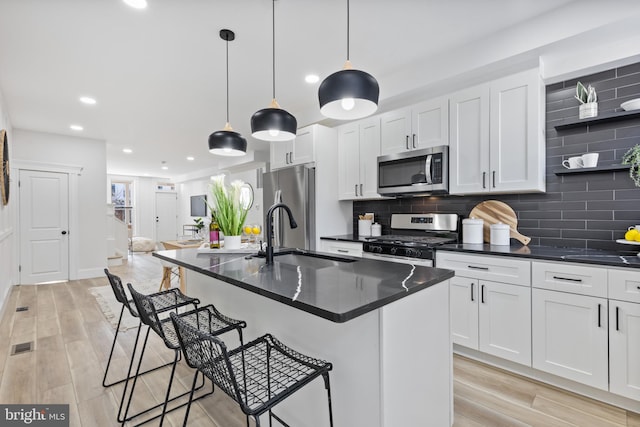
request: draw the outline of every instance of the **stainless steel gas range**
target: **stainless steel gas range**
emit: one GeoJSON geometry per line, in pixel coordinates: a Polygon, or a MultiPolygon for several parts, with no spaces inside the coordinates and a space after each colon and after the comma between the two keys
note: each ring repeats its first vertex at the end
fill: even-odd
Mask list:
{"type": "Polygon", "coordinates": [[[371,238],[363,244],[363,258],[375,259],[425,266],[433,266],[434,252],[434,247],[447,243],[454,243],[459,241],[459,215],[453,214],[421,213],[423,214],[392,214],[391,221],[391,234],[371,238]]]}

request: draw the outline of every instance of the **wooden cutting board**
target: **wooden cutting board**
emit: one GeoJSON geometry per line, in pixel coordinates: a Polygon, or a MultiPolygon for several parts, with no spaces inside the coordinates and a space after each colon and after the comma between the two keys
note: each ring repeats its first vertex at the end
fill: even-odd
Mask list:
{"type": "Polygon", "coordinates": [[[507,224],[510,228],[510,237],[520,241],[523,245],[527,245],[532,240],[528,237],[523,235],[517,231],[517,223],[518,225],[517,215],[511,207],[505,203],[495,200],[488,200],[480,203],[473,208],[468,216],[471,218],[484,219],[483,231],[484,241],[490,242],[490,224],[502,223],[507,224]]]}

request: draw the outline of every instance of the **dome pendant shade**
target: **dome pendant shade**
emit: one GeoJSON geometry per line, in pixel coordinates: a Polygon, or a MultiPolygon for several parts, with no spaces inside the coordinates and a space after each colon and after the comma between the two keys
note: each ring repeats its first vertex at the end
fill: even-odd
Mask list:
{"type": "Polygon", "coordinates": [[[252,137],[266,141],[287,141],[295,138],[297,130],[297,121],[295,117],[287,111],[280,108],[274,100],[270,107],[262,109],[252,115],[251,122],[252,137]]]}
{"type": "Polygon", "coordinates": [[[321,83],[318,93],[321,114],[329,118],[341,120],[352,120],[362,118],[371,115],[377,110],[379,97],[379,86],[377,80],[372,76],[364,71],[352,69],[344,69],[330,75],[321,83]]]}
{"type": "Polygon", "coordinates": [[[247,141],[238,133],[231,130],[228,123],[224,130],[216,131],[209,136],[208,144],[210,153],[225,156],[242,156],[246,154],[247,146],[247,141]]]}

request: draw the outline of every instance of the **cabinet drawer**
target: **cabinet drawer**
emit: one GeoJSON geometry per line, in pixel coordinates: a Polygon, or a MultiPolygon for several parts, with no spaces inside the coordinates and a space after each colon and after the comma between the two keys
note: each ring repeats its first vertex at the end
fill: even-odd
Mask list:
{"type": "Polygon", "coordinates": [[[532,287],[606,298],[607,296],[607,270],[604,268],[586,266],[581,264],[563,263],[541,262],[534,261],[532,264],[532,287]]]}
{"type": "Polygon", "coordinates": [[[640,303],[640,270],[634,269],[608,269],[608,294],[610,299],[639,303],[640,303]]]}
{"type": "Polygon", "coordinates": [[[338,241],[322,240],[322,251],[336,254],[341,255],[345,255],[358,257],[362,257],[363,249],[362,243],[350,242],[338,241]]]}
{"type": "Polygon", "coordinates": [[[436,251],[436,267],[455,270],[457,276],[461,276],[512,284],[524,286],[530,286],[530,276],[531,262],[527,260],[516,259],[505,257],[501,257],[478,255],[472,255],[440,251],[436,251]]]}

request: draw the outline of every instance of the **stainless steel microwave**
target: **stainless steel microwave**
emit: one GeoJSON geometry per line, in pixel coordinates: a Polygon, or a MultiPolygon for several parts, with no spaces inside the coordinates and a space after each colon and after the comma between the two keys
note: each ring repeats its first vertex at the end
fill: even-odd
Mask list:
{"type": "Polygon", "coordinates": [[[378,171],[378,193],[385,196],[414,196],[444,194],[448,193],[448,146],[439,146],[377,157],[378,171]]]}

